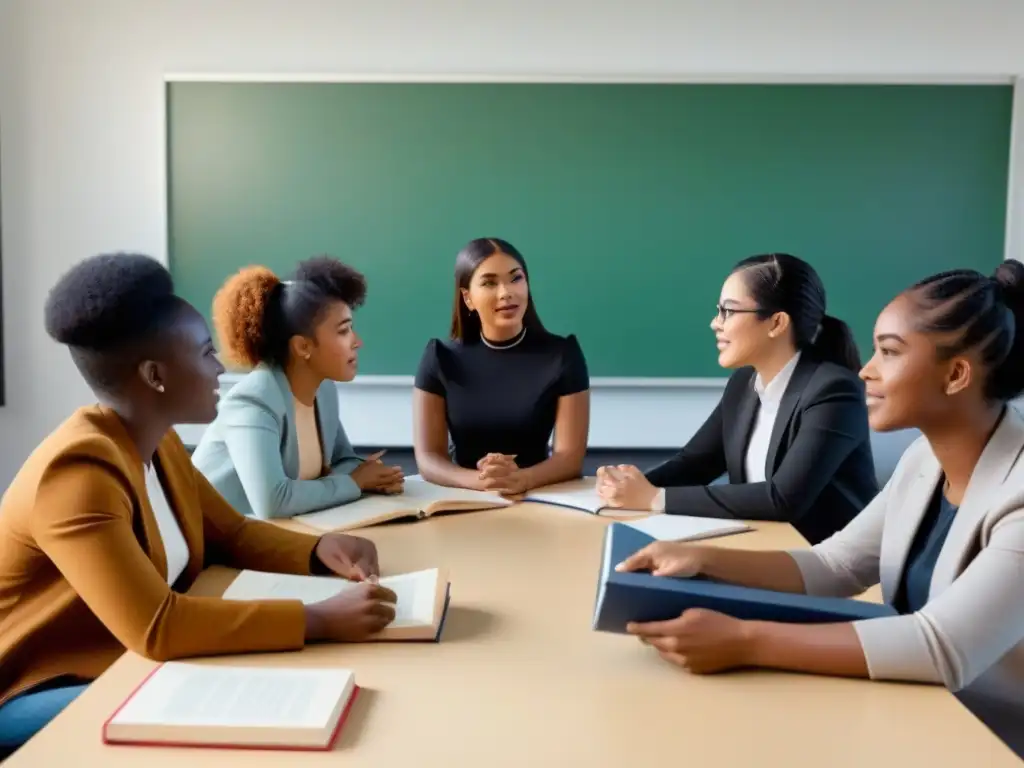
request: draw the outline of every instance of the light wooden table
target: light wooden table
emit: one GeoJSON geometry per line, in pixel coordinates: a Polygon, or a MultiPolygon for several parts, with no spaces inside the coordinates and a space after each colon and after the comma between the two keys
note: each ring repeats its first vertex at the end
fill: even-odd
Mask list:
{"type": "MultiPolygon", "coordinates": [[[[450,567],[453,598],[441,643],[316,646],[299,653],[236,657],[216,663],[343,666],[353,668],[363,691],[333,753],[295,753],[113,747],[100,743],[101,723],[145,675],[152,663],[130,654],[123,657],[41,733],[5,763],[5,768],[71,765],[116,768],[311,766],[409,767],[528,766],[816,766],[1019,766],[1019,760],[945,690],[929,686],[887,684],[758,671],[700,677],[671,666],[633,638],[592,632],[591,625],[604,522],[589,515],[552,507],[522,506],[367,529],[362,533],[378,542],[384,574],[442,565],[450,567]]],[[[756,531],[715,540],[721,545],[769,548],[807,545],[788,525],[758,523],[756,531]]]]}

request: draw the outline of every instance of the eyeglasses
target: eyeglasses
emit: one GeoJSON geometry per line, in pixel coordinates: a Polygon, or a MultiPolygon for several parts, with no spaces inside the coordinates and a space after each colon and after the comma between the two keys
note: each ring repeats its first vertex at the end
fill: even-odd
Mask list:
{"type": "Polygon", "coordinates": [[[731,307],[725,307],[720,304],[716,304],[717,313],[717,317],[720,321],[724,322],[734,315],[739,314],[762,314],[763,310],[759,308],[747,309],[731,307]]]}

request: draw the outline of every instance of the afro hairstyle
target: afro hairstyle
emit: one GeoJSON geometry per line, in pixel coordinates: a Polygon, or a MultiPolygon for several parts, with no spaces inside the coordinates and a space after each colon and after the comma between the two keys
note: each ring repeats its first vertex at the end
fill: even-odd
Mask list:
{"type": "Polygon", "coordinates": [[[47,297],[44,310],[46,332],[54,340],[69,347],[76,365],[92,387],[111,392],[139,352],[139,346],[170,325],[177,313],[186,303],[175,295],[172,277],[163,265],[151,257],[133,253],[113,253],[94,256],[79,262],[60,278],[47,297]]]}

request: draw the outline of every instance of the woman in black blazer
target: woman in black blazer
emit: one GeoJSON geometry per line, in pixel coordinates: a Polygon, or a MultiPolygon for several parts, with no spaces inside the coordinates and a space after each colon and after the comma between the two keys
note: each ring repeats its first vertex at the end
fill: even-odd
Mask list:
{"type": "Polygon", "coordinates": [[[712,328],[716,335],[720,366],[737,370],[728,381],[722,399],[702,427],[676,456],[645,474],[633,466],[602,467],[598,472],[598,489],[605,502],[614,507],[652,510],[691,516],[789,522],[813,545],[842,528],[879,492],[871,449],[864,388],[858,376],[860,360],[851,332],[844,322],[826,314],[825,290],[817,273],[808,263],[788,254],[768,254],[741,260],[724,284],[712,328]],[[714,483],[727,474],[728,484],[714,483]]]}

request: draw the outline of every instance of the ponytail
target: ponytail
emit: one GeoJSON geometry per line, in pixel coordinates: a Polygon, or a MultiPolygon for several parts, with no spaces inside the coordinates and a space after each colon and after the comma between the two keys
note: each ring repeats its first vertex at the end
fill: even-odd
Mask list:
{"type": "Polygon", "coordinates": [[[798,350],[807,351],[820,361],[833,363],[859,374],[861,366],[859,353],[851,329],[842,321],[827,314],[825,288],[817,272],[805,261],[790,254],[772,253],[749,257],[738,263],[733,271],[743,271],[746,286],[757,305],[767,314],[784,311],[790,317],[794,345],[798,350]]]}
{"type": "Polygon", "coordinates": [[[264,361],[277,362],[271,358],[277,357],[267,333],[267,327],[276,325],[279,317],[283,284],[271,270],[261,266],[250,266],[241,270],[228,279],[215,295],[213,303],[213,320],[222,358],[229,364],[237,368],[250,369],[264,361]]]}
{"type": "Polygon", "coordinates": [[[858,349],[852,331],[846,323],[826,313],[822,318],[819,331],[811,343],[811,350],[818,360],[839,365],[858,373],[862,367],[858,349]]]}

